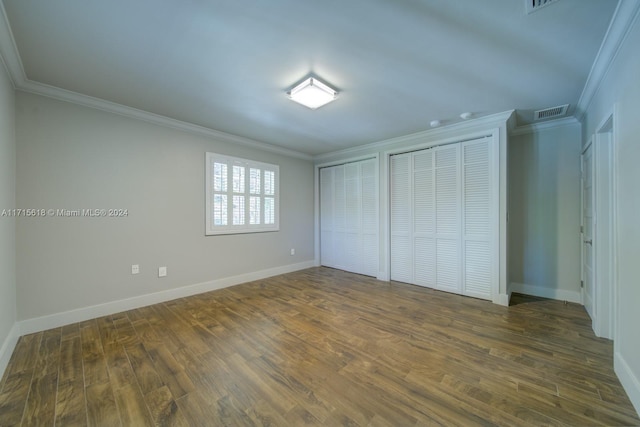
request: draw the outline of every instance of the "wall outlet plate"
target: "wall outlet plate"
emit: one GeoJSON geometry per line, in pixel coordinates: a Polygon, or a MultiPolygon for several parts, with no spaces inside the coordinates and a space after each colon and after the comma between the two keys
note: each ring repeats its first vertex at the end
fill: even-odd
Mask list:
{"type": "Polygon", "coordinates": [[[167,267],[165,266],[161,267],[159,267],[158,272],[158,277],[166,277],[167,275],[167,267]]]}
{"type": "Polygon", "coordinates": [[[134,275],[139,274],[140,272],[140,266],[137,264],[135,264],[131,266],[131,274],[134,275]]]}

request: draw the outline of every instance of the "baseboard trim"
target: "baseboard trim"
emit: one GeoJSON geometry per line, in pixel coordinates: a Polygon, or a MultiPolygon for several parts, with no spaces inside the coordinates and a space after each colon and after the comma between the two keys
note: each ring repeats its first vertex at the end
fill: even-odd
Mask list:
{"type": "Polygon", "coordinates": [[[582,299],[582,294],[578,291],[572,291],[543,287],[511,282],[509,288],[511,293],[515,292],[538,297],[547,298],[581,304],[583,304],[582,299]]]}
{"type": "Polygon", "coordinates": [[[502,294],[498,294],[496,299],[493,302],[493,303],[504,306],[509,306],[511,296],[511,292],[510,292],[502,294]]]}
{"type": "Polygon", "coordinates": [[[19,326],[16,321],[12,327],[8,335],[5,339],[0,348],[0,380],[1,380],[9,363],[11,357],[15,349],[18,340],[20,336],[19,326]]]}
{"type": "Polygon", "coordinates": [[[635,375],[619,351],[614,353],[614,370],[627,394],[635,409],[640,414],[640,380],[635,375]]]}
{"type": "Polygon", "coordinates": [[[23,320],[18,323],[19,332],[23,335],[38,332],[53,328],[84,321],[133,309],[211,291],[225,288],[252,281],[314,267],[315,261],[307,261],[305,262],[277,267],[191,285],[106,303],[30,319],[23,320]]]}

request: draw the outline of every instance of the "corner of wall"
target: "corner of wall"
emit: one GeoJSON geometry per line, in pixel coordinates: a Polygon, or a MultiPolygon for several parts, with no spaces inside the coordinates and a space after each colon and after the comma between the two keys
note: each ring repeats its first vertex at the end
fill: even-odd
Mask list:
{"type": "Polygon", "coordinates": [[[19,331],[19,327],[17,323],[14,323],[8,335],[0,347],[0,381],[4,374],[14,350],[18,341],[20,335],[19,331]]]}
{"type": "Polygon", "coordinates": [[[639,414],[640,412],[640,379],[635,376],[632,370],[620,352],[615,352],[614,357],[614,370],[634,407],[639,414]]]}
{"type": "Polygon", "coordinates": [[[497,295],[493,302],[495,304],[501,305],[507,307],[508,307],[510,303],[511,293],[509,290],[507,293],[502,293],[497,295]]]}

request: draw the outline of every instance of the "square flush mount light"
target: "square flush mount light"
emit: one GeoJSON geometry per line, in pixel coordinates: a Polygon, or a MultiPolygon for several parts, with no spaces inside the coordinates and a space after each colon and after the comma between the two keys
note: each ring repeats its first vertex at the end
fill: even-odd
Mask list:
{"type": "Polygon", "coordinates": [[[290,99],[311,109],[316,109],[336,99],[338,92],[320,81],[317,78],[309,77],[301,83],[293,88],[288,94],[290,99]]]}

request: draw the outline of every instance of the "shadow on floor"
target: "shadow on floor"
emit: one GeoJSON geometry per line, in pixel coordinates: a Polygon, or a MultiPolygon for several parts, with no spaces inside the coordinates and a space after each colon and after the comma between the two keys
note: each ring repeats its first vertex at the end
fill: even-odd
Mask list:
{"type": "Polygon", "coordinates": [[[550,301],[550,299],[517,293],[513,292],[511,296],[509,306],[513,306],[521,304],[530,303],[535,302],[550,301]]]}

